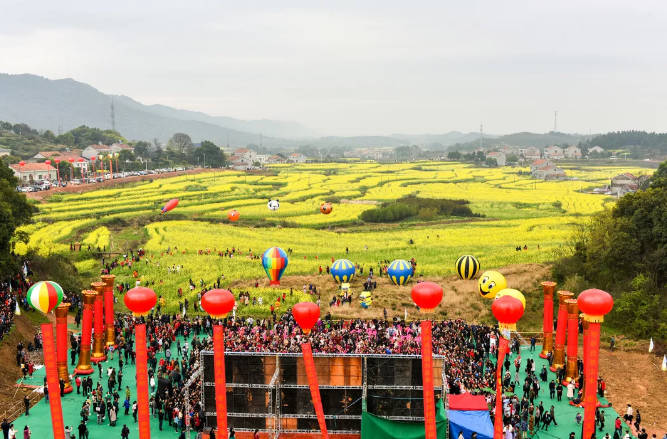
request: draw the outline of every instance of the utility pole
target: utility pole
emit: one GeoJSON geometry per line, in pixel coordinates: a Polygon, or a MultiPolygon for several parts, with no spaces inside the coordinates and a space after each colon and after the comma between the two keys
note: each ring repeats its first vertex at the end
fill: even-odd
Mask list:
{"type": "Polygon", "coordinates": [[[115,108],[113,96],[111,98],[111,107],[110,105],[111,113],[111,124],[112,130],[116,131],[115,130],[115,108]]]}
{"type": "Polygon", "coordinates": [[[557,132],[557,111],[554,111],[554,127],[553,131],[556,132],[557,132]]]}

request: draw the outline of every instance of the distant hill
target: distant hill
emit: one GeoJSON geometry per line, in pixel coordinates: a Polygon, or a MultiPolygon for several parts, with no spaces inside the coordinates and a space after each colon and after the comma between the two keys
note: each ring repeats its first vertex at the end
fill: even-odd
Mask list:
{"type": "MultiPolygon", "coordinates": [[[[440,144],[446,146],[452,145],[456,143],[465,143],[478,140],[480,136],[480,134],[476,132],[465,133],[457,131],[453,131],[443,134],[420,134],[416,135],[404,134],[393,134],[389,137],[400,139],[403,139],[413,144],[427,145],[430,144],[440,144]]],[[[492,139],[500,136],[494,135],[484,134],[484,138],[488,138],[492,139]]]]}
{"type": "MultiPolygon", "coordinates": [[[[110,114],[111,97],[102,93],[89,85],[71,79],[51,80],[33,75],[16,75],[0,74],[0,119],[14,123],[24,123],[39,129],[49,129],[57,134],[60,124],[65,132],[82,125],[104,129],[111,129],[110,114]]],[[[195,141],[210,140],[220,145],[226,145],[228,135],[231,146],[242,146],[259,140],[259,130],[251,133],[225,127],[216,123],[187,118],[188,112],[200,119],[218,119],[227,120],[235,126],[255,126],[253,121],[241,121],[229,118],[216,118],[199,113],[189,112],[162,106],[146,106],[123,96],[115,101],[116,129],[130,140],[151,140],[155,137],[164,142],[177,132],[188,133],[195,141]]],[[[290,122],[286,123],[275,121],[257,121],[257,127],[268,128],[262,140],[266,146],[293,148],[302,142],[267,135],[271,129],[285,133],[301,125],[290,122]]],[[[300,136],[310,131],[304,127],[296,131],[300,136]]]]}
{"type": "MultiPolygon", "coordinates": [[[[575,145],[592,137],[588,135],[571,134],[556,132],[551,132],[543,134],[524,132],[500,136],[496,138],[490,138],[485,135],[482,143],[484,148],[490,148],[494,146],[503,145],[515,146],[524,148],[531,146],[541,148],[551,145],[563,145],[561,144],[575,145]]],[[[450,146],[448,150],[467,151],[471,151],[479,148],[479,139],[469,142],[458,142],[450,146]]]]}
{"type": "Polygon", "coordinates": [[[332,147],[353,148],[370,148],[393,147],[399,146],[403,144],[410,143],[406,140],[396,139],[391,137],[379,136],[364,136],[344,137],[330,136],[328,137],[323,137],[316,140],[312,143],[317,146],[332,148],[332,147]]]}

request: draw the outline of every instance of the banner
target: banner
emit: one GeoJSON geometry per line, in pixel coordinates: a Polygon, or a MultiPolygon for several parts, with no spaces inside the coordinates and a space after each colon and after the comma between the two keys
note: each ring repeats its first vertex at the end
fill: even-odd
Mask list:
{"type": "Polygon", "coordinates": [[[588,338],[589,340],[588,358],[585,362],[585,378],[584,401],[584,415],[583,438],[589,438],[595,432],[596,420],[595,415],[597,404],[597,384],[599,360],[600,336],[600,323],[594,322],[589,322],[588,338]]]}
{"type": "Polygon", "coordinates": [[[227,411],[226,388],[226,384],[224,352],[225,347],[224,342],[224,330],[223,326],[218,324],[213,326],[214,365],[215,391],[215,395],[218,435],[222,439],[227,439],[228,435],[227,426],[227,411]]]}
{"type": "Polygon", "coordinates": [[[423,398],[425,430],[425,439],[437,439],[435,415],[434,385],[433,380],[432,351],[432,324],[430,320],[422,320],[421,325],[422,355],[423,398]]]}
{"type": "Polygon", "coordinates": [[[115,333],[114,310],[114,301],[113,278],[110,279],[110,282],[103,278],[105,280],[104,295],[104,309],[105,331],[105,345],[115,345],[115,333]]]}
{"type": "Polygon", "coordinates": [[[53,328],[51,323],[45,323],[41,325],[43,345],[44,362],[49,393],[49,400],[51,415],[51,420],[53,431],[54,439],[65,439],[64,426],[64,422],[61,402],[59,382],[57,368],[56,349],[55,349],[53,328]]]}
{"type": "Polygon", "coordinates": [[[503,397],[502,374],[504,358],[509,349],[509,340],[501,337],[499,342],[496,377],[496,402],[494,426],[494,439],[503,439],[503,406],[502,401],[503,397]]]}
{"type": "Polygon", "coordinates": [[[329,438],[325,421],[319,388],[314,360],[310,343],[304,343],[301,345],[303,354],[305,368],[310,389],[313,403],[321,433],[323,438],[327,439],[329,438]]]}
{"type": "Polygon", "coordinates": [[[149,404],[148,373],[147,366],[148,360],[147,355],[146,324],[136,324],[135,329],[136,357],[136,369],[137,391],[139,439],[150,439],[150,420],[149,404]]]}

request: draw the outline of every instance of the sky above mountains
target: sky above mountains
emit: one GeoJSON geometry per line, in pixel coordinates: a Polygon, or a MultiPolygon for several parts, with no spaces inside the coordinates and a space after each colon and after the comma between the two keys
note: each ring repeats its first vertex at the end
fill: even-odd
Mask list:
{"type": "Polygon", "coordinates": [[[630,129],[667,132],[667,88],[664,81],[667,65],[663,44],[667,39],[667,4],[659,1],[616,1],[606,0],[425,2],[378,1],[358,2],[267,1],[230,2],[191,0],[88,2],[69,0],[2,1],[3,24],[0,28],[0,45],[3,55],[0,71],[8,73],[32,73],[54,79],[70,77],[91,84],[104,93],[128,95],[145,104],[159,104],[243,119],[297,120],[324,135],[345,135],[477,131],[483,122],[485,132],[502,133],[521,131],[545,132],[554,128],[554,110],[558,110],[558,130],[583,133],[630,129]]]}

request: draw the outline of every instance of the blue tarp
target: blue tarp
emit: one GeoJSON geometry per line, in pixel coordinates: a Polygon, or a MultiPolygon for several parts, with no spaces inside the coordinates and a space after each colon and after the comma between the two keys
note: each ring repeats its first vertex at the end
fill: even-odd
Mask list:
{"type": "Polygon", "coordinates": [[[458,438],[459,433],[462,431],[465,439],[470,439],[473,432],[477,432],[477,439],[493,439],[494,429],[488,411],[465,411],[447,410],[447,416],[449,423],[451,433],[450,438],[458,438]]]}

